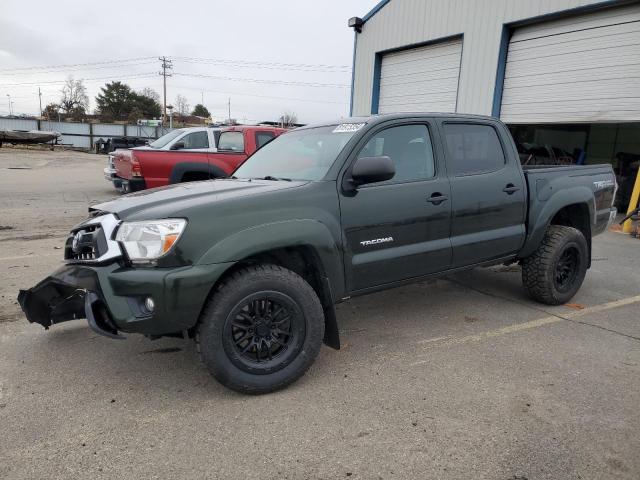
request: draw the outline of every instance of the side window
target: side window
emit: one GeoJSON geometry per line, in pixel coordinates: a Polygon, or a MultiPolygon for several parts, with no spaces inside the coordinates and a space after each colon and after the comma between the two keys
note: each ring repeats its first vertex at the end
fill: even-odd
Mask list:
{"type": "Polygon", "coordinates": [[[275,136],[276,135],[272,132],[262,131],[264,132],[256,132],[256,144],[258,149],[262,147],[264,145],[272,140],[275,136]]]}
{"type": "Polygon", "coordinates": [[[447,151],[447,173],[452,176],[461,176],[495,171],[501,169],[505,164],[505,156],[496,131],[492,126],[476,124],[460,124],[444,123],[444,129],[447,151]]]}
{"type": "Polygon", "coordinates": [[[185,144],[184,149],[203,149],[209,147],[208,135],[206,131],[201,131],[188,134],[183,137],[179,140],[185,144]]]}
{"type": "Polygon", "coordinates": [[[218,150],[230,151],[235,152],[244,152],[244,137],[243,132],[235,131],[229,131],[227,132],[222,132],[219,139],[218,144],[218,150]]]}
{"type": "Polygon", "coordinates": [[[383,130],[375,134],[366,144],[358,154],[358,158],[374,156],[389,156],[395,164],[396,172],[394,177],[386,183],[395,183],[404,181],[428,179],[435,175],[435,165],[432,145],[428,129],[425,125],[404,125],[383,130]]]}

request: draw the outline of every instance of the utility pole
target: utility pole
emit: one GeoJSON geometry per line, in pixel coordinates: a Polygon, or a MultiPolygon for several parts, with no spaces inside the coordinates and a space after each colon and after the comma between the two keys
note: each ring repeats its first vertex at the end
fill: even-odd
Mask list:
{"type": "Polygon", "coordinates": [[[228,100],[228,122],[230,126],[231,124],[231,106],[230,97],[228,100]]]}
{"type": "Polygon", "coordinates": [[[166,78],[172,75],[166,71],[173,69],[172,61],[163,56],[158,59],[162,62],[161,66],[162,70],[159,74],[163,77],[163,115],[162,120],[164,125],[166,119],[167,101],[166,96],[167,98],[166,83],[166,78]]]}
{"type": "Polygon", "coordinates": [[[40,87],[38,87],[39,105],[40,115],[41,117],[43,112],[42,109],[42,95],[40,87]]]}

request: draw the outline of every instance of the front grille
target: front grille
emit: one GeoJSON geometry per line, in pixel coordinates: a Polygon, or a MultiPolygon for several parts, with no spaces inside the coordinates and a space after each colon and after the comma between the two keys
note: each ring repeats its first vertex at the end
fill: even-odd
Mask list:
{"type": "Polygon", "coordinates": [[[101,255],[100,248],[100,244],[105,242],[100,242],[100,237],[104,236],[100,225],[90,225],[75,231],[72,231],[67,239],[65,246],[65,260],[93,260],[97,258],[101,255]]]}
{"type": "Polygon", "coordinates": [[[114,233],[119,221],[114,214],[102,212],[98,210],[90,210],[90,218],[74,228],[66,239],[64,251],[64,258],[66,262],[71,263],[94,262],[102,262],[114,259],[121,256],[121,251],[117,242],[113,239],[114,233]]]}

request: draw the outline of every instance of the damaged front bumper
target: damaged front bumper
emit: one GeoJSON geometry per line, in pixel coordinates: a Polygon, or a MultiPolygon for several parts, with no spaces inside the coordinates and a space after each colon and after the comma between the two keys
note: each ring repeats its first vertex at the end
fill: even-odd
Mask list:
{"type": "Polygon", "coordinates": [[[111,338],[124,339],[119,333],[109,313],[99,295],[99,287],[95,273],[89,269],[74,267],[59,270],[51,276],[42,281],[32,288],[27,290],[20,290],[18,298],[19,303],[29,322],[40,324],[46,329],[55,324],[71,320],[86,318],[90,327],[97,333],[111,338]]]}
{"type": "Polygon", "coordinates": [[[160,268],[133,268],[124,266],[116,261],[105,265],[67,264],[59,269],[30,289],[20,291],[18,300],[29,322],[40,324],[46,329],[56,324],[76,319],[87,319],[90,327],[99,334],[112,338],[124,338],[120,332],[139,333],[149,336],[175,335],[186,332],[197,323],[202,308],[213,284],[231,264],[220,264],[189,266],[164,269],[160,268]],[[149,297],[153,299],[154,309],[150,311],[144,302],[149,297]]]}

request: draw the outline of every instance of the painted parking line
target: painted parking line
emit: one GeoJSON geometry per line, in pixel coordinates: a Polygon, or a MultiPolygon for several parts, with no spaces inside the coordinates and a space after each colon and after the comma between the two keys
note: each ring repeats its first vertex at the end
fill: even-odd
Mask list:
{"type": "MultiPolygon", "coordinates": [[[[498,329],[477,334],[456,338],[447,339],[447,337],[440,337],[420,342],[429,344],[424,347],[429,348],[458,345],[467,343],[476,342],[487,339],[504,335],[532,329],[547,325],[575,319],[579,317],[612,309],[640,302],[640,295],[630,297],[585,308],[581,310],[573,312],[569,312],[561,316],[551,316],[505,327],[498,329]]],[[[424,364],[429,362],[429,360],[423,360],[411,364],[410,366],[415,366],[424,364]]],[[[428,354],[421,354],[417,357],[428,356],[428,354]]]]}

